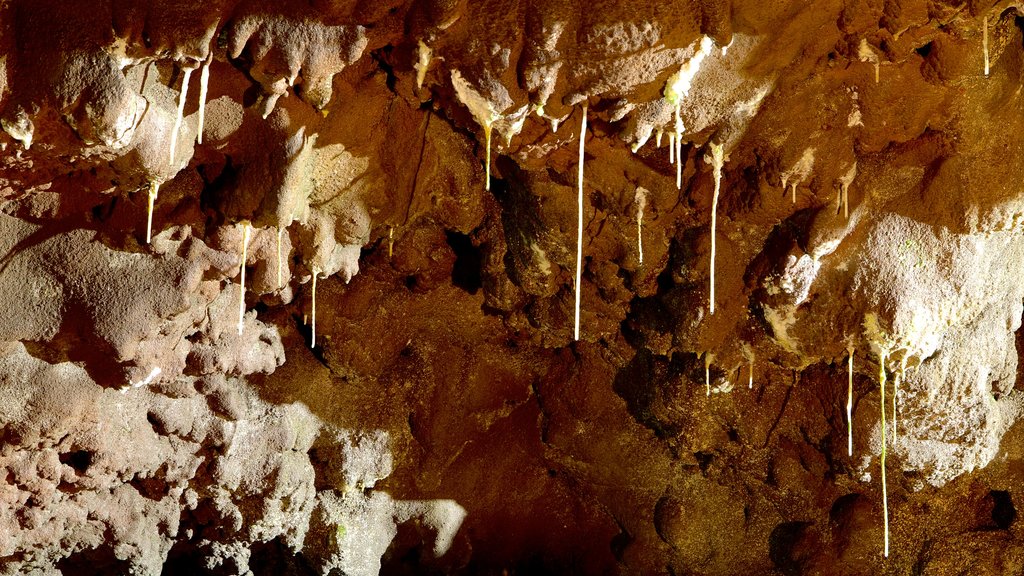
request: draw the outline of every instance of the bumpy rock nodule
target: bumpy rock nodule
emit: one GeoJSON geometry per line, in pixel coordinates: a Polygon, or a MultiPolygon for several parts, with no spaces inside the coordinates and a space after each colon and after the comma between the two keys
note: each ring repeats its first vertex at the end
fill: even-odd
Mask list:
{"type": "Polygon", "coordinates": [[[950,6],[905,0],[878,7],[855,2],[800,5],[729,2],[598,4],[575,2],[172,2],[14,0],[0,4],[0,303],[0,573],[455,573],[896,574],[1016,573],[1024,564],[1016,507],[1024,474],[1018,360],[1022,306],[1024,123],[1018,100],[1024,61],[1017,4],[950,6]],[[878,369],[901,375],[887,462],[892,554],[883,559],[878,369]],[[579,132],[586,112],[580,342],[573,342],[579,132]],[[709,310],[714,170],[704,159],[710,145],[723,147],[716,229],[714,315],[709,310]],[[211,63],[200,145],[198,85],[188,89],[178,131],[178,98],[192,70],[211,63]],[[853,459],[846,456],[846,363],[847,349],[854,348],[853,459]],[[311,278],[319,270],[316,348],[311,350],[311,278]],[[156,182],[152,239],[146,243],[147,190],[156,182]],[[486,183],[484,132],[493,130],[490,181],[486,183]],[[673,166],[663,141],[684,142],[673,166]],[[242,267],[247,279],[240,331],[238,313],[242,267]],[[254,226],[244,252],[241,221],[254,226]],[[754,388],[744,386],[752,357],[754,388]]]}

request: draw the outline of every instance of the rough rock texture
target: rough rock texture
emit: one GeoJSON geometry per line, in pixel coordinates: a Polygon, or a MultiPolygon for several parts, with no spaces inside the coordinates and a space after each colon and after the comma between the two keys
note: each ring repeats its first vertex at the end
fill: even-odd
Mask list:
{"type": "Polygon", "coordinates": [[[682,2],[384,0],[344,1],[6,0],[0,8],[0,574],[913,574],[1024,574],[1024,525],[1016,519],[1024,482],[1024,398],[1020,368],[1024,246],[1024,113],[1024,4],[1001,2],[695,0],[682,2]],[[577,167],[584,160],[581,339],[573,340],[577,222],[577,167]],[[853,455],[847,456],[847,357],[853,360],[853,455]],[[883,432],[891,554],[883,556],[883,432]],[[721,192],[716,200],[711,144],[725,147],[721,192]],[[577,156],[585,104],[585,157],[577,156]],[[152,202],[152,240],[146,241],[148,203],[152,202]]]}

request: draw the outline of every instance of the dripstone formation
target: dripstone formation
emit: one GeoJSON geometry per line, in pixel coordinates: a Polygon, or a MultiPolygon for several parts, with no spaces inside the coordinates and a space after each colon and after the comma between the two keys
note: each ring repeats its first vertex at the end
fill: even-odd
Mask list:
{"type": "Polygon", "coordinates": [[[895,575],[1024,574],[1024,528],[1016,511],[1024,496],[1024,396],[1018,363],[1024,295],[1024,5],[1014,2],[864,1],[299,0],[0,0],[0,575],[195,574],[311,575],[442,574],[895,575]]]}

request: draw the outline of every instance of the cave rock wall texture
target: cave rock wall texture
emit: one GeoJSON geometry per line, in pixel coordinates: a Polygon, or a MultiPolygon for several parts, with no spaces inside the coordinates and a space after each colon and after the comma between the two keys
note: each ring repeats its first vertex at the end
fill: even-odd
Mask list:
{"type": "Polygon", "coordinates": [[[1024,428],[1018,364],[1024,281],[1024,6],[1015,2],[918,0],[374,0],[75,0],[5,0],[0,9],[0,574],[751,574],[1023,574],[1024,532],[1015,509],[1024,496],[1024,428]]]}

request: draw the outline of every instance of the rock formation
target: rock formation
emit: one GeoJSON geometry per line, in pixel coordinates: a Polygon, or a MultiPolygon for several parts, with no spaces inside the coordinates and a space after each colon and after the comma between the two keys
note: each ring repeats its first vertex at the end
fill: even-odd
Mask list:
{"type": "Polygon", "coordinates": [[[727,574],[1024,574],[1024,526],[1016,518],[1024,484],[1024,385],[1018,383],[1024,289],[1024,112],[1024,5],[1014,2],[832,2],[493,0],[287,0],[0,0],[0,574],[727,574]]]}

